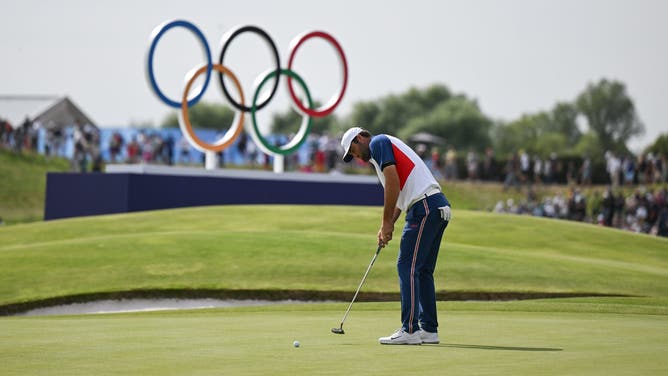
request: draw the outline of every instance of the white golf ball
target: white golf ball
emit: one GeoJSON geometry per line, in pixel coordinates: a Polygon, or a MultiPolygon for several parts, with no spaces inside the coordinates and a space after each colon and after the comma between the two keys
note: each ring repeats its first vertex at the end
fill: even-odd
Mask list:
{"type": "Polygon", "coordinates": [[[293,344],[293,346],[297,348],[300,347],[300,342],[298,341],[294,341],[293,344]]]}

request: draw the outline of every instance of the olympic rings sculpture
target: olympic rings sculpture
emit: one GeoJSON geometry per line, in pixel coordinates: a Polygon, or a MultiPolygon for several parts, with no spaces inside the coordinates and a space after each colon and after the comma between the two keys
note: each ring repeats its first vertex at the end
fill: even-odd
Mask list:
{"type": "Polygon", "coordinates": [[[153,30],[147,57],[147,78],[152,89],[159,99],[167,105],[174,108],[181,108],[181,114],[178,118],[181,131],[190,144],[201,152],[219,152],[229,147],[240,134],[244,126],[244,113],[251,113],[252,126],[248,130],[254,141],[264,153],[276,155],[286,155],[294,152],[303,144],[310,130],[312,117],[323,117],[329,115],[340,103],[346,90],[348,78],[348,69],[345,54],[338,41],[329,34],[322,31],[306,32],[298,35],[292,40],[287,68],[282,68],[277,47],[268,33],[258,27],[249,25],[237,27],[224,34],[221,40],[221,51],[216,65],[213,61],[210,48],[204,35],[196,25],[184,20],[173,20],[164,22],[153,30]],[[192,69],[186,76],[186,82],[183,94],[179,101],[168,98],[160,88],[154,74],[153,63],[156,46],[161,37],[169,30],[180,26],[195,34],[202,47],[207,62],[203,65],[192,69]],[[334,95],[322,108],[315,109],[310,93],[304,81],[292,68],[297,49],[310,38],[322,38],[334,47],[340,59],[342,70],[342,84],[339,93],[334,95]],[[259,35],[271,49],[276,68],[262,73],[255,81],[255,90],[250,106],[246,105],[244,94],[241,85],[233,72],[223,64],[225,54],[230,44],[236,37],[245,32],[253,33],[259,35]],[[189,108],[200,100],[210,82],[212,71],[216,71],[223,93],[227,100],[235,109],[234,123],[222,137],[211,145],[198,138],[193,130],[188,114],[189,108]],[[299,129],[291,141],[281,146],[274,146],[260,133],[256,118],[256,112],[266,106],[276,93],[281,75],[287,76],[287,85],[294,107],[304,117],[299,129]],[[257,103],[259,94],[263,86],[272,78],[276,78],[270,93],[261,103],[257,103]],[[197,94],[189,98],[190,89],[193,83],[201,74],[205,74],[204,83],[197,94]],[[239,95],[239,103],[232,97],[225,84],[223,75],[227,75],[232,81],[239,95]],[[293,87],[293,79],[299,84],[306,96],[304,103],[298,98],[293,87]]]}

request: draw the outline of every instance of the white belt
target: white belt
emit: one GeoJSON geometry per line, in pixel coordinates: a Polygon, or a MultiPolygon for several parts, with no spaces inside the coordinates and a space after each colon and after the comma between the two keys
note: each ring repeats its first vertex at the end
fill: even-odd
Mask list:
{"type": "Polygon", "coordinates": [[[424,199],[433,195],[441,193],[441,190],[438,188],[433,188],[418,197],[418,198],[411,202],[407,209],[409,209],[418,202],[424,199]]]}

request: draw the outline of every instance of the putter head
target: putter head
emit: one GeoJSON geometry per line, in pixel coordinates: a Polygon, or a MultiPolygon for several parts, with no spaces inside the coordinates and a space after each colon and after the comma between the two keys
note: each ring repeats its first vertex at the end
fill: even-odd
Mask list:
{"type": "Polygon", "coordinates": [[[332,328],[331,331],[332,333],[339,334],[345,334],[345,333],[342,327],[338,327],[340,328],[332,328]]]}

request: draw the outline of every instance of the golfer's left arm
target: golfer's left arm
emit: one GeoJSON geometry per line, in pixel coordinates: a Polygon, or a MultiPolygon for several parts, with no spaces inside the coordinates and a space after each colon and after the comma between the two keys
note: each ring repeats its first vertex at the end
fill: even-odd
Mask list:
{"type": "Polygon", "coordinates": [[[382,224],[378,236],[379,245],[384,246],[391,240],[394,229],[394,224],[398,218],[401,212],[396,206],[396,205],[400,191],[400,185],[398,173],[395,165],[388,165],[383,170],[383,174],[385,178],[384,201],[384,206],[382,224]]]}

